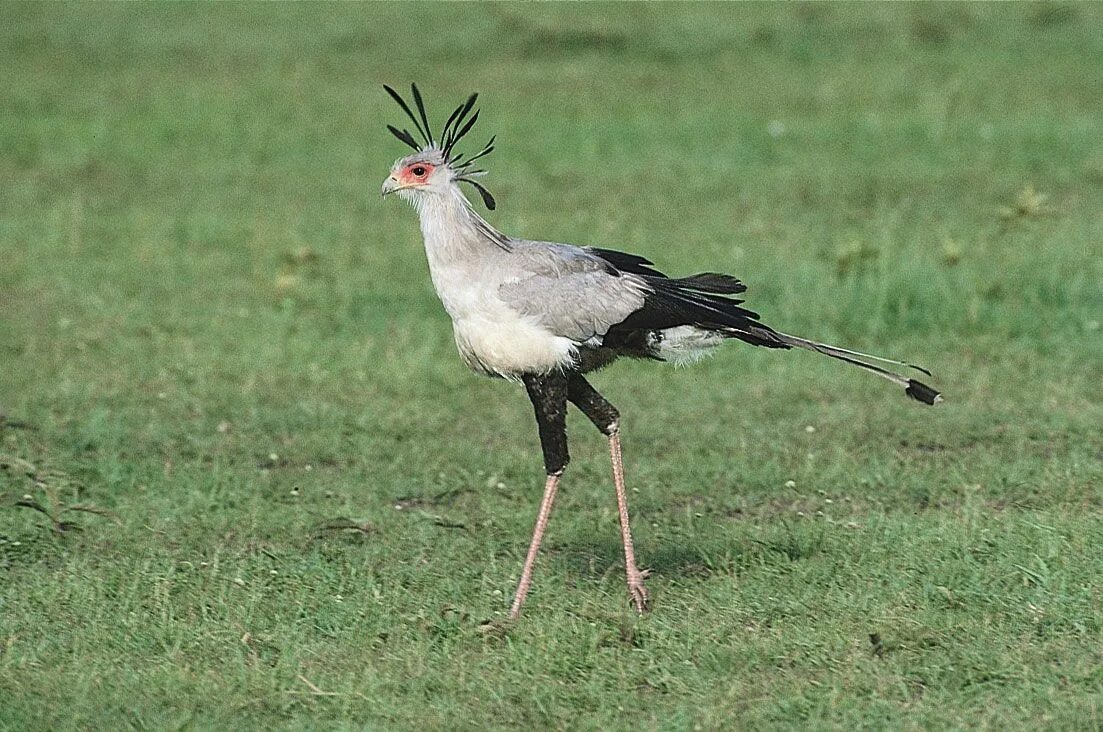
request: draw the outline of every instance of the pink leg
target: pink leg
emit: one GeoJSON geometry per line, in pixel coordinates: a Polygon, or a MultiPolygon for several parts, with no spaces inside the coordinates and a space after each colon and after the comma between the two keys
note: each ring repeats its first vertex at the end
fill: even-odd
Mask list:
{"type": "Polygon", "coordinates": [[[555,497],[560,475],[548,475],[546,484],[534,531],[517,590],[509,613],[510,619],[516,619],[519,615],[522,607],[531,585],[533,568],[544,533],[546,529],[555,497]]]}
{"type": "Polygon", "coordinates": [[[644,585],[647,572],[641,572],[636,566],[630,529],[619,434],[614,431],[609,437],[610,452],[617,498],[626,568],[627,580],[631,600],[638,614],[644,613],[648,605],[648,594],[644,585]]]}

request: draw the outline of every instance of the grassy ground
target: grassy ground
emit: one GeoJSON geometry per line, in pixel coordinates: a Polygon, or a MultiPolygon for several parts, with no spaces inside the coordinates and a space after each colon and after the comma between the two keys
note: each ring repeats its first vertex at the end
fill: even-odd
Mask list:
{"type": "Polygon", "coordinates": [[[80,6],[0,5],[0,674],[0,729],[121,728],[842,728],[1100,728],[1103,723],[1103,332],[1103,13],[1095,5],[937,6],[80,6]],[[402,119],[379,86],[413,79],[427,92],[435,119],[473,89],[485,94],[480,138],[500,136],[487,181],[501,205],[489,218],[507,232],[640,251],[671,271],[730,270],[750,283],[751,304],[775,327],[926,363],[948,400],[932,410],[878,381],[814,356],[735,347],[689,371],[621,363],[595,382],[622,409],[638,546],[656,608],[641,620],[628,611],[604,441],[572,415],[573,460],[523,621],[505,633],[482,625],[505,614],[538,502],[542,470],[529,406],[518,388],[467,374],[454,352],[449,324],[429,284],[413,212],[377,191],[400,146],[382,126],[402,119]]]}

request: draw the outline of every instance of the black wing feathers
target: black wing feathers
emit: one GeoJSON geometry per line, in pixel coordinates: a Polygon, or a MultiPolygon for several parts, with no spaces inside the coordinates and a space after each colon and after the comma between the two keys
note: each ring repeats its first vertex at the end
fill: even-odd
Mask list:
{"type": "MultiPolygon", "coordinates": [[[[655,269],[651,261],[641,256],[617,251],[593,247],[585,247],[587,251],[598,256],[621,272],[662,279],[670,279],[667,275],[655,269]]],[[[736,294],[746,291],[746,286],[734,276],[718,273],[701,273],[695,275],[671,280],[689,289],[716,294],[736,294]]]]}
{"type": "Polygon", "coordinates": [[[603,259],[621,272],[646,276],[662,278],[667,276],[653,268],[653,262],[641,256],[617,251],[593,247],[584,247],[587,251],[603,259]]]}
{"type": "Polygon", "coordinates": [[[590,252],[598,256],[620,271],[643,277],[654,291],[645,298],[644,305],[610,330],[611,342],[625,340],[628,332],[662,330],[683,325],[691,325],[710,330],[722,331],[727,335],[758,346],[786,349],[790,346],[774,336],[772,329],[758,322],[758,314],[741,306],[742,300],[725,296],[745,292],[746,286],[733,276],[715,273],[703,273],[677,279],[671,278],[653,268],[651,261],[639,256],[605,249],[589,248],[590,252]]]}
{"type": "Polygon", "coordinates": [[[702,273],[674,280],[687,288],[702,292],[718,294],[738,294],[746,291],[746,285],[733,276],[717,273],[702,273]]]}

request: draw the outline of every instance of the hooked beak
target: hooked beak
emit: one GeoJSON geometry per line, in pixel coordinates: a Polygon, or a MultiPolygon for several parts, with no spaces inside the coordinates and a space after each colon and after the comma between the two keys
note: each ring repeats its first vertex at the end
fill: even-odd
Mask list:
{"type": "Polygon", "coordinates": [[[392,176],[390,176],[383,182],[381,194],[384,197],[391,193],[395,192],[401,188],[397,179],[392,176]]]}

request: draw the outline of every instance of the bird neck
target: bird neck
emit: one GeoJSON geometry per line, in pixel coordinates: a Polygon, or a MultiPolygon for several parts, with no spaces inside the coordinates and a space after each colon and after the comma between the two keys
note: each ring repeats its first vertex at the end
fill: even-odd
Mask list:
{"type": "Polygon", "coordinates": [[[509,251],[509,238],[498,231],[476,213],[458,186],[452,185],[446,194],[426,196],[417,205],[426,251],[431,265],[466,259],[477,256],[481,253],[498,249],[509,251]]]}

